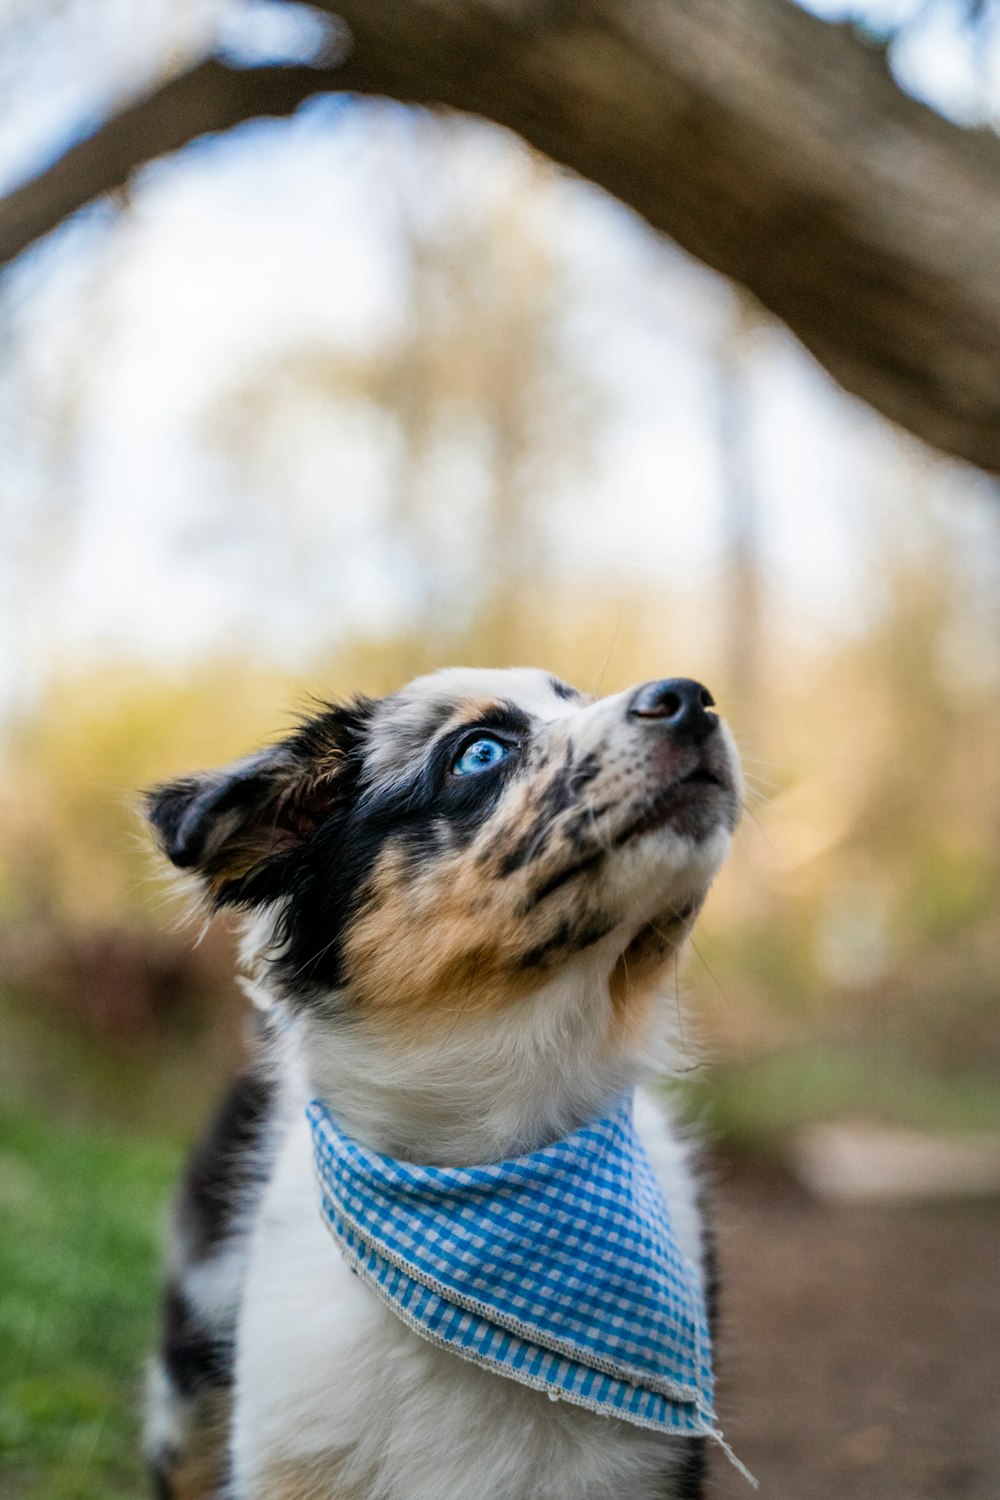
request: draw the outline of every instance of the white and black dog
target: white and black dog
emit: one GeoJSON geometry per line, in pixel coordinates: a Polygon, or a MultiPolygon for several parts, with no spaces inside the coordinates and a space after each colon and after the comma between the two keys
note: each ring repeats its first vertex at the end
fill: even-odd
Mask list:
{"type": "MultiPolygon", "coordinates": [[[[540,670],[451,670],[424,677],[385,698],[326,706],[287,739],[231,767],[155,788],[146,803],[160,846],[175,866],[193,875],[211,908],[246,912],[245,986],[265,1014],[260,1061],[238,1082],[191,1159],[175,1215],[161,1351],[152,1371],[146,1445],[159,1496],[180,1500],[611,1500],[701,1496],[705,1439],[668,1437],[569,1405],[464,1362],[414,1334],[349,1268],[320,1219],[305,1105],[318,1097],[359,1143],[401,1159],[456,1167],[530,1152],[577,1129],[642,1080],[678,1069],[675,995],[663,985],[729,845],[743,798],[737,752],[705,688],[673,678],[594,701],[540,670]]],[[[714,1297],[710,1247],[685,1137],[641,1090],[635,1117],[685,1253],[714,1297]]]]}

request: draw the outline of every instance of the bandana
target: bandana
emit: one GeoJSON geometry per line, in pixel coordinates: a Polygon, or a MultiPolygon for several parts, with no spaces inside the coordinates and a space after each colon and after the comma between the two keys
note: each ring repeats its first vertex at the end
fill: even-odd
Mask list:
{"type": "Polygon", "coordinates": [[[595,1412],[676,1436],[712,1436],[730,1453],[715,1423],[709,1331],[700,1276],[678,1247],[668,1206],[633,1124],[632,1098],[625,1098],[612,1113],[535,1152],[498,1163],[459,1168],[412,1165],[371,1151],[343,1133],[321,1101],[308,1106],[324,1220],[352,1269],[419,1335],[499,1374],[595,1412]]]}

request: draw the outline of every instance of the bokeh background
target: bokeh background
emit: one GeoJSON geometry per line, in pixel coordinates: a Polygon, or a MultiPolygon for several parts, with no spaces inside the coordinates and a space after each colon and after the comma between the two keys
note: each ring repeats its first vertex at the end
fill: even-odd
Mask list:
{"type": "MultiPolygon", "coordinates": [[[[982,1374],[1000,1364],[993,1266],[1000,1220],[990,1204],[905,1209],[823,1203],[793,1176],[805,1130],[819,1121],[967,1139],[1000,1126],[1000,496],[994,481],[928,451],[840,392],[778,324],[615,202],[489,125],[377,103],[322,98],[285,121],[257,121],[153,164],[20,257],[0,278],[0,1210],[0,1495],[45,1500],[110,1500],[142,1493],[135,1437],[142,1357],[154,1334],[157,1225],[182,1151],[243,1048],[244,1008],[232,985],[232,934],[185,928],[135,815],[135,792],[153,780],[234,757],[287,726],[308,693],[382,692],[435,665],[537,663],[594,692],[673,673],[706,680],[732,723],[746,759],[750,798],[733,857],[703,916],[685,974],[689,1023],[707,1058],[688,1091],[718,1148],[725,1250],[733,1266],[733,1437],[773,1497],[1000,1495],[1000,1415],[982,1374]]],[[[313,13],[246,0],[4,0],[0,7],[0,190],[15,185],[124,96],[214,45],[242,61],[307,59],[323,39],[313,13]]],[[[825,1],[821,11],[887,43],[900,84],[964,123],[992,128],[1000,117],[1000,31],[991,5],[883,3],[851,7],[825,1]]]]}

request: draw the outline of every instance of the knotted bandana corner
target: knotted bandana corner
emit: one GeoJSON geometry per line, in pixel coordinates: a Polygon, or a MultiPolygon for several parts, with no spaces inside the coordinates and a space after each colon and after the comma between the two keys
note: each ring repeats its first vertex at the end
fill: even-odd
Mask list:
{"type": "Polygon", "coordinates": [[[343,1133],[320,1100],[308,1105],[323,1217],[346,1259],[397,1315],[421,1336],[495,1372],[595,1412],[676,1436],[706,1435],[718,1440],[744,1474],[716,1427],[709,1332],[701,1278],[677,1245],[669,1209],[634,1126],[631,1098],[623,1099],[610,1114],[535,1152],[502,1162],[459,1168],[414,1165],[372,1152],[343,1133]]]}

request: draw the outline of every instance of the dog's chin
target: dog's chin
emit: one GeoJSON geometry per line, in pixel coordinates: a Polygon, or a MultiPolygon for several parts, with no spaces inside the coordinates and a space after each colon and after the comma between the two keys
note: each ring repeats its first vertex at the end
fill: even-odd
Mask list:
{"type": "Polygon", "coordinates": [[[731,836],[727,821],[718,817],[698,822],[695,836],[686,831],[691,825],[685,817],[679,827],[673,818],[664,818],[654,827],[634,836],[605,869],[604,884],[605,911],[617,914],[615,933],[625,939],[626,948],[650,921],[679,943],[700,909],[713,879],[730,850],[731,836]]]}

